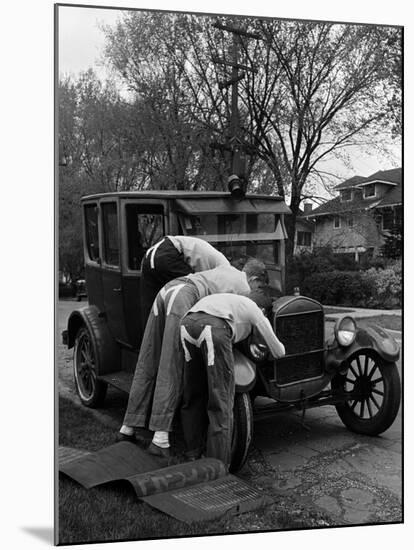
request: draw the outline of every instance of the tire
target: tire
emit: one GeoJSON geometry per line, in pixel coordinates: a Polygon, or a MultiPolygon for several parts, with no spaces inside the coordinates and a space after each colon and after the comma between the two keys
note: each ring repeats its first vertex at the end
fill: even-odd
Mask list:
{"type": "Polygon", "coordinates": [[[251,401],[249,394],[250,393],[245,392],[241,393],[236,393],[233,410],[233,429],[231,455],[230,472],[236,472],[241,469],[245,462],[247,457],[253,433],[253,415],[251,401]]]}
{"type": "Polygon", "coordinates": [[[99,368],[96,346],[93,336],[85,325],[79,329],[75,340],[73,361],[75,385],[78,395],[83,405],[91,408],[95,408],[103,404],[107,390],[107,383],[100,381],[97,377],[97,372],[99,368]]]}
{"type": "Polygon", "coordinates": [[[334,392],[355,392],[355,397],[350,399],[343,403],[336,405],[336,409],[341,420],[348,429],[356,433],[373,436],[381,434],[391,426],[397,416],[401,399],[401,384],[396,364],[387,362],[378,356],[361,350],[348,359],[349,368],[345,375],[336,375],[332,381],[332,388],[334,392]]]}

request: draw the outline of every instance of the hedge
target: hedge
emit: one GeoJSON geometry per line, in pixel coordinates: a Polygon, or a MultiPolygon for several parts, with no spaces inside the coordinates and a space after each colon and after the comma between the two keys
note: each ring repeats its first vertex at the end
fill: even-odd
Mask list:
{"type": "Polygon", "coordinates": [[[330,271],[323,273],[313,273],[304,279],[300,288],[301,294],[315,299],[326,305],[333,305],[376,308],[392,308],[401,307],[402,301],[402,275],[401,262],[398,261],[383,269],[372,268],[365,271],[330,271]]]}

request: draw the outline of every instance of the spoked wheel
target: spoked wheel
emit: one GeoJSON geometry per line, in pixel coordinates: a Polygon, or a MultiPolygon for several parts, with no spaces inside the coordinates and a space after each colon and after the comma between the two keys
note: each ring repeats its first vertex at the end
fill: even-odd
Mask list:
{"type": "Polygon", "coordinates": [[[349,366],[346,375],[336,375],[332,381],[332,387],[335,393],[343,393],[347,399],[344,403],[336,405],[337,412],[345,426],[354,432],[367,435],[377,435],[383,432],[391,426],[398,412],[401,396],[401,388],[399,374],[395,363],[388,363],[375,355],[362,351],[352,355],[348,362],[349,366]]]}
{"type": "Polygon", "coordinates": [[[230,470],[231,472],[235,472],[241,469],[246,460],[252,438],[253,430],[253,417],[251,401],[248,391],[243,393],[236,393],[233,410],[234,421],[233,422],[233,427],[230,470]]]}
{"type": "Polygon", "coordinates": [[[93,408],[103,404],[107,389],[107,384],[97,379],[97,356],[92,337],[89,331],[86,327],[82,327],[78,332],[76,337],[74,349],[74,370],[75,384],[80,400],[85,406],[93,408]]]}

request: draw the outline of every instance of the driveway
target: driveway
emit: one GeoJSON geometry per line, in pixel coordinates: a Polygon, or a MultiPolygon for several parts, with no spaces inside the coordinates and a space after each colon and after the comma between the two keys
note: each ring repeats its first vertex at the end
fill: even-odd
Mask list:
{"type": "MultiPolygon", "coordinates": [[[[252,447],[247,463],[239,475],[263,488],[289,510],[319,511],[326,520],[326,525],[346,525],[402,522],[402,456],[401,447],[402,433],[401,408],[394,424],[382,435],[374,438],[358,435],[348,431],[339,419],[333,406],[327,406],[307,411],[304,420],[300,412],[279,413],[276,417],[255,421],[252,447]]],[[[121,423],[126,405],[126,395],[110,387],[107,397],[105,409],[93,412],[99,419],[117,430],[121,423]]],[[[57,358],[59,393],[76,400],[72,372],[72,352],[59,343],[57,347],[57,358]]],[[[81,304],[70,301],[61,301],[58,306],[57,326],[60,334],[65,327],[69,312],[81,304]]],[[[332,325],[327,322],[326,331],[332,330],[332,325]]],[[[398,365],[401,375],[401,361],[398,365]]]]}

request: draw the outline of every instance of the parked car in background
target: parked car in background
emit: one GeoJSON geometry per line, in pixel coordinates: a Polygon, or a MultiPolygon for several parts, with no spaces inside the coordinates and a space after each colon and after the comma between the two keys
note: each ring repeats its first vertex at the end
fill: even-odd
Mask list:
{"type": "Polygon", "coordinates": [[[270,360],[265,347],[252,336],[235,348],[235,370],[236,392],[234,407],[234,426],[231,469],[235,471],[241,467],[246,459],[253,431],[254,400],[258,396],[270,397],[273,401],[266,411],[272,413],[292,408],[300,410],[334,404],[343,423],[351,430],[368,435],[378,435],[393,423],[400,405],[400,381],[396,363],[399,356],[399,348],[395,340],[379,327],[358,328],[353,317],[346,316],[338,321],[333,335],[326,341],[324,310],[320,303],[303,295],[285,296],[285,216],[291,212],[281,197],[248,195],[236,200],[229,193],[159,191],[155,192],[120,192],[94,195],[82,198],[85,275],[89,304],[72,311],[63,340],[74,352],[74,378],[80,401],[87,407],[103,406],[108,384],[129,392],[144,327],[140,326],[139,297],[140,264],[145,251],[165,235],[184,234],[205,239],[226,255],[233,265],[240,268],[248,257],[255,257],[266,263],[273,305],[270,320],[279,340],[285,345],[286,356],[277,360],[270,360]]]}
{"type": "Polygon", "coordinates": [[[77,279],[75,283],[75,293],[77,301],[81,301],[82,299],[87,297],[86,283],[85,279],[77,279]]]}

